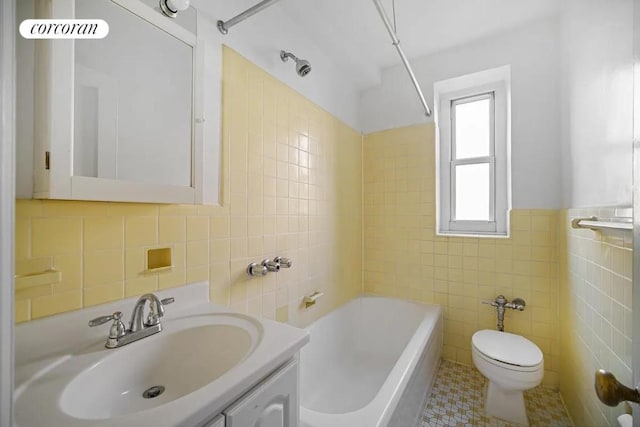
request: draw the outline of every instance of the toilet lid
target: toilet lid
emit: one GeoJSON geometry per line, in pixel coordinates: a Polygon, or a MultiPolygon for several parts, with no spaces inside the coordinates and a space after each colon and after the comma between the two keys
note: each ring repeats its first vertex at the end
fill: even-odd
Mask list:
{"type": "Polygon", "coordinates": [[[512,365],[526,367],[530,367],[538,365],[543,362],[543,354],[536,344],[521,336],[509,333],[492,330],[482,330],[476,332],[472,337],[472,343],[475,348],[489,358],[512,365]]]}

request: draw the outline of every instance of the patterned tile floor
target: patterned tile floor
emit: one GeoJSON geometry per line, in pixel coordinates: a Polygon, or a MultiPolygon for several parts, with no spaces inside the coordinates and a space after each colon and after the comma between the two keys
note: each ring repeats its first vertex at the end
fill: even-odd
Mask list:
{"type": "MultiPolygon", "coordinates": [[[[485,379],[475,368],[449,361],[443,360],[437,373],[430,396],[427,401],[422,427],[469,427],[473,426],[492,427],[512,427],[513,425],[492,417],[485,416],[483,408],[483,398],[485,379]]],[[[525,403],[531,427],[564,427],[572,425],[557,392],[540,386],[525,392],[525,403]]]]}

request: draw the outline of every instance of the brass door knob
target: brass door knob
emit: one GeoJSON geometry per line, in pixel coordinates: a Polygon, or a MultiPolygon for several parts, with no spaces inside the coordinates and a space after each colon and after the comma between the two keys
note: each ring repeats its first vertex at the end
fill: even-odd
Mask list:
{"type": "Polygon", "coordinates": [[[624,401],[640,403],[640,392],[636,389],[632,389],[620,383],[613,374],[607,371],[600,369],[595,373],[595,387],[596,393],[601,402],[609,406],[613,407],[624,401]]]}

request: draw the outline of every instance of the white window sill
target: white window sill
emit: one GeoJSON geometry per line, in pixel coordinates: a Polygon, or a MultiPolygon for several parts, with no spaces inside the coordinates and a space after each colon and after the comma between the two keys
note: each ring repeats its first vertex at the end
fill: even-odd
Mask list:
{"type": "Polygon", "coordinates": [[[473,232],[451,231],[442,231],[436,230],[436,236],[445,237],[451,237],[474,238],[486,238],[507,239],[510,237],[509,233],[495,232],[473,232]]]}

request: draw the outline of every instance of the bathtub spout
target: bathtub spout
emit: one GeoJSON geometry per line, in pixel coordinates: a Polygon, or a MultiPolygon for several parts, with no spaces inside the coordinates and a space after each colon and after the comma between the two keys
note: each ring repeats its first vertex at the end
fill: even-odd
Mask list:
{"type": "Polygon", "coordinates": [[[309,308],[312,306],[316,304],[318,298],[323,297],[324,293],[317,291],[305,296],[303,301],[305,305],[305,308],[309,308]]]}

